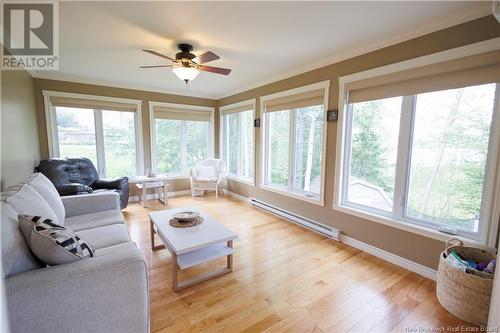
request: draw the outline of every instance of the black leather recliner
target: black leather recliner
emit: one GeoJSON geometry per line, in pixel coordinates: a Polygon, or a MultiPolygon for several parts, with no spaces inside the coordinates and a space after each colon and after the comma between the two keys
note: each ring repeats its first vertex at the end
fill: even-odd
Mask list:
{"type": "Polygon", "coordinates": [[[81,158],[52,158],[40,161],[40,165],[36,168],[36,172],[40,172],[50,179],[55,186],[61,196],[94,193],[105,191],[114,191],[120,195],[120,205],[122,210],[127,206],[129,197],[129,188],[128,177],[123,177],[111,179],[100,179],[97,171],[92,162],[87,158],[81,158]]]}

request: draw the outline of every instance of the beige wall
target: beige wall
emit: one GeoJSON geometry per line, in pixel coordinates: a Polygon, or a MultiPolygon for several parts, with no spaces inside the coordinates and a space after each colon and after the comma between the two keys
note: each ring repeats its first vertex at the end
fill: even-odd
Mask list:
{"type": "MultiPolygon", "coordinates": [[[[444,246],[442,242],[336,211],[332,209],[333,197],[335,165],[337,123],[330,121],[327,125],[327,143],[326,166],[325,206],[323,207],[233,181],[229,181],[229,190],[247,197],[257,198],[284,209],[332,226],[339,228],[348,236],[432,268],[437,268],[439,254],[444,246]]],[[[257,98],[257,106],[256,115],[260,118],[259,97],[285,90],[290,89],[325,80],[331,80],[329,99],[329,109],[338,109],[338,77],[345,75],[433,53],[500,36],[500,25],[492,16],[488,16],[372,52],[302,74],[241,93],[221,99],[217,102],[222,106],[249,99],[257,98]]],[[[255,131],[256,143],[256,182],[260,181],[260,131],[258,127],[255,131]]]]}
{"type": "MultiPolygon", "coordinates": [[[[151,153],[149,109],[148,102],[151,101],[215,107],[217,101],[209,99],[160,93],[95,85],[63,81],[40,79],[35,79],[35,87],[36,109],[40,119],[45,119],[44,101],[42,91],[45,90],[105,96],[123,98],[142,100],[142,121],[144,161],[144,169],[151,169],[151,153]]],[[[45,121],[40,121],[38,124],[41,158],[48,158],[48,153],[47,130],[45,121]]],[[[188,179],[170,181],[169,191],[177,191],[188,190],[190,187],[188,179]]],[[[137,192],[133,191],[132,196],[137,192]]]]}
{"type": "Polygon", "coordinates": [[[38,133],[37,118],[35,110],[34,89],[34,80],[28,72],[21,70],[13,71],[1,71],[1,78],[1,180],[0,187],[2,190],[21,181],[27,176],[34,172],[34,168],[38,163],[40,157],[38,133]]]}

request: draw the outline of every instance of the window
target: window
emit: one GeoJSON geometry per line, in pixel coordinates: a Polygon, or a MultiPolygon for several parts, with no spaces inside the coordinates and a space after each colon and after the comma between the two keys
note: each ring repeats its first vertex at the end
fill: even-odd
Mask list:
{"type": "Polygon", "coordinates": [[[226,164],[229,178],[239,180],[253,184],[254,166],[254,130],[253,126],[254,116],[254,100],[237,103],[239,104],[227,106],[221,108],[222,123],[221,130],[221,151],[222,157],[226,164]]]}
{"type": "Polygon", "coordinates": [[[324,149],[325,111],[325,101],[330,81],[326,81],[290,91],[263,97],[264,122],[263,129],[263,182],[262,187],[311,202],[323,204],[324,149]]]}
{"type": "Polygon", "coordinates": [[[156,169],[158,173],[173,174],[180,174],[183,169],[182,167],[181,150],[181,120],[155,119],[156,143],[155,141],[156,163],[156,169]]]}
{"type": "Polygon", "coordinates": [[[165,174],[175,177],[187,177],[191,168],[201,161],[213,157],[213,109],[211,108],[155,102],[150,102],[151,132],[152,130],[152,160],[153,170],[159,174],[165,174]]]}
{"type": "Polygon", "coordinates": [[[352,116],[351,137],[351,157],[347,187],[347,201],[386,211],[392,211],[394,194],[396,160],[397,156],[398,139],[402,97],[391,98],[373,101],[354,103],[350,112],[352,116]]]}
{"type": "Polygon", "coordinates": [[[131,112],[124,112],[110,111],[102,110],[103,137],[103,142],[105,155],[105,164],[106,176],[111,177],[117,177],[125,175],[136,175],[137,171],[136,167],[137,163],[136,159],[135,124],[134,114],[131,112]]]}
{"type": "Polygon", "coordinates": [[[109,177],[132,176],[142,173],[142,162],[140,150],[140,101],[106,98],[95,96],[44,91],[49,121],[48,131],[50,147],[50,157],[86,157],[91,160],[102,177],[109,177]]]}
{"type": "Polygon", "coordinates": [[[487,165],[495,162],[489,154],[495,107],[495,95],[498,85],[491,83],[382,99],[355,102],[348,104],[346,119],[343,191],[341,197],[341,204],[403,221],[479,240],[487,226],[484,215],[485,200],[491,200],[484,195],[492,184],[487,175],[487,165]]]}
{"type": "Polygon", "coordinates": [[[268,172],[266,175],[266,181],[268,184],[272,184],[287,188],[289,180],[290,128],[291,127],[290,120],[292,119],[290,110],[283,111],[278,111],[267,115],[269,136],[269,144],[268,148],[269,152],[268,159],[268,172]]]}
{"type": "Polygon", "coordinates": [[[479,222],[489,139],[495,95],[495,84],[489,84],[464,88],[420,94],[416,96],[415,116],[413,128],[409,174],[408,197],[405,214],[412,218],[475,233],[479,232],[479,222]]]}
{"type": "Polygon", "coordinates": [[[56,113],[57,130],[59,150],[59,156],[64,157],[86,157],[90,159],[96,167],[98,165],[96,144],[94,110],[90,109],[84,109],[65,107],[55,107],[56,113]]]}

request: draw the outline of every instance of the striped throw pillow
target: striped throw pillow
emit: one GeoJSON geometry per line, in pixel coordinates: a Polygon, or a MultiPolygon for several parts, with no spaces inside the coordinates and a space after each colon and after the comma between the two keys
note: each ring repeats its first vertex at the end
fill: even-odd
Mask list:
{"type": "Polygon", "coordinates": [[[24,236],[31,251],[42,261],[48,265],[58,265],[77,261],[96,256],[93,248],[79,237],[74,231],[59,225],[48,219],[38,216],[19,215],[20,228],[24,236]]]}

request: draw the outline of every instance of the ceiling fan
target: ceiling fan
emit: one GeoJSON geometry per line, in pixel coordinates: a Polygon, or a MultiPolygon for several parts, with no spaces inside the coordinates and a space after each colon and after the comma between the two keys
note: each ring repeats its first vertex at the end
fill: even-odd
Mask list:
{"type": "Polygon", "coordinates": [[[208,51],[198,56],[192,53],[193,49],[193,45],[182,43],[177,45],[180,51],[172,58],[152,50],[143,49],[143,51],[170,61],[175,63],[170,65],[160,65],[140,66],[140,68],[148,68],[171,67],[176,76],[187,83],[192,80],[198,75],[200,71],[204,71],[224,75],[228,75],[231,71],[231,69],[210,66],[202,65],[205,63],[219,59],[221,58],[212,52],[208,51]]]}

